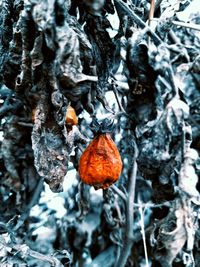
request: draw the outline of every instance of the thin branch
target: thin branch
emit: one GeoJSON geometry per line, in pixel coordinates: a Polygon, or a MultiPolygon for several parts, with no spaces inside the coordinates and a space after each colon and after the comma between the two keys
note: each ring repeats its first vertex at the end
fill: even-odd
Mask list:
{"type": "Polygon", "coordinates": [[[113,184],[111,187],[112,190],[113,188],[113,191],[117,194],[126,202],[127,201],[127,197],[126,196],[118,187],[113,184]]]}
{"type": "Polygon", "coordinates": [[[200,24],[188,23],[177,21],[172,21],[173,24],[179,26],[194,29],[192,30],[196,30],[200,31],[200,24]]]}
{"type": "MultiPolygon", "coordinates": [[[[154,229],[160,227],[161,224],[163,224],[164,219],[160,219],[162,220],[158,220],[154,223],[156,224],[150,225],[150,226],[146,228],[145,233],[146,236],[150,236],[150,235],[154,229]]],[[[142,236],[140,231],[137,231],[134,236],[134,242],[136,243],[142,240],[142,236]]]]}
{"type": "Polygon", "coordinates": [[[158,36],[158,35],[153,32],[150,27],[147,26],[133,11],[134,10],[132,10],[128,7],[126,3],[125,3],[121,0],[114,0],[115,4],[115,5],[119,5],[122,10],[126,13],[128,14],[129,18],[133,20],[134,22],[138,24],[138,26],[142,28],[142,29],[146,28],[147,32],[149,33],[156,44],[161,44],[162,42],[162,41],[158,36]]]}
{"type": "Polygon", "coordinates": [[[134,215],[134,208],[135,188],[136,182],[137,168],[137,164],[136,160],[137,156],[137,149],[135,144],[135,151],[133,159],[133,166],[131,175],[129,183],[128,194],[128,196],[126,204],[126,218],[125,235],[124,242],[119,259],[116,265],[116,267],[123,267],[127,264],[126,263],[131,251],[133,240],[133,235],[134,215]]]}
{"type": "Polygon", "coordinates": [[[154,16],[155,6],[155,0],[151,0],[151,4],[149,14],[149,25],[150,27],[151,20],[152,20],[154,16]]]}
{"type": "MultiPolygon", "coordinates": [[[[164,202],[160,204],[156,204],[152,203],[148,204],[147,203],[141,204],[143,203],[135,203],[134,201],[134,209],[145,208],[160,208],[164,206],[168,207],[172,206],[171,205],[169,201],[165,201],[167,202],[164,202]]],[[[114,184],[109,187],[126,202],[127,201],[127,197],[126,194],[115,185],[114,184]]]]}
{"type": "MultiPolygon", "coordinates": [[[[180,21],[172,21],[172,25],[173,23],[174,25],[183,27],[187,28],[191,28],[191,29],[200,31],[200,24],[190,23],[188,23],[180,21]]],[[[159,20],[158,18],[154,18],[154,21],[159,21],[159,20]]],[[[152,17],[151,19],[153,19],[152,17]]],[[[150,18],[150,15],[149,16],[150,18]]]]}
{"type": "MultiPolygon", "coordinates": [[[[155,0],[151,0],[150,8],[148,22],[149,27],[152,28],[151,25],[152,27],[152,21],[154,16],[155,6],[155,0]]],[[[150,37],[148,37],[148,46],[150,43],[150,37]]]]}
{"type": "Polygon", "coordinates": [[[19,121],[17,124],[21,126],[28,127],[28,128],[32,128],[33,127],[33,123],[28,123],[19,121]]]}
{"type": "MultiPolygon", "coordinates": [[[[163,0],[156,0],[155,6],[154,9],[154,13],[157,11],[160,6],[160,4],[161,4],[163,0]]],[[[146,20],[149,18],[149,14],[147,13],[144,17],[145,21],[146,20]]]]}
{"type": "Polygon", "coordinates": [[[157,208],[165,206],[167,207],[171,207],[171,203],[169,201],[165,201],[167,202],[164,202],[160,204],[152,204],[154,203],[150,204],[146,204],[145,202],[145,204],[139,203],[141,204],[135,203],[134,204],[134,208],[138,208],[136,209],[141,208],[157,208]]]}
{"type": "Polygon", "coordinates": [[[145,255],[146,267],[149,267],[148,255],[147,251],[146,240],[145,230],[144,221],[144,215],[142,207],[139,208],[141,218],[140,222],[141,228],[142,237],[143,241],[144,251],[145,255]]]}

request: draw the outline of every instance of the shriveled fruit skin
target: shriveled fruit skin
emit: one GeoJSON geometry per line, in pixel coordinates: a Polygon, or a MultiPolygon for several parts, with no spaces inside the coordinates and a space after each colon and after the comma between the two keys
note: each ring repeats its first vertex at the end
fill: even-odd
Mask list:
{"type": "Polygon", "coordinates": [[[122,162],[120,154],[117,148],[110,135],[111,134],[105,133],[107,134],[100,134],[96,136],[83,153],[80,159],[79,164],[79,172],[81,180],[86,184],[93,185],[96,190],[101,188],[106,189],[112,184],[117,181],[121,173],[122,167],[122,162]]]}
{"type": "Polygon", "coordinates": [[[78,123],[78,118],[77,118],[75,110],[70,105],[67,109],[66,115],[65,119],[67,124],[72,125],[77,125],[78,123]]]}

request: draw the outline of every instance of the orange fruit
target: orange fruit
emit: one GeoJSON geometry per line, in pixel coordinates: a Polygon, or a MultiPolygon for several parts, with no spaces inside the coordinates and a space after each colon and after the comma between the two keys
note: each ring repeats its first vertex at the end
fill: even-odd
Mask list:
{"type": "Polygon", "coordinates": [[[109,133],[103,134],[98,134],[88,146],[83,153],[80,159],[79,164],[79,169],[80,179],[85,183],[94,186],[95,189],[101,189],[99,188],[106,189],[112,184],[117,181],[121,173],[122,167],[122,162],[120,154],[117,147],[111,137],[109,133]]]}
{"type": "Polygon", "coordinates": [[[66,112],[66,116],[65,118],[66,124],[71,125],[77,125],[78,123],[78,118],[77,118],[75,110],[70,106],[69,105],[66,112]]]}

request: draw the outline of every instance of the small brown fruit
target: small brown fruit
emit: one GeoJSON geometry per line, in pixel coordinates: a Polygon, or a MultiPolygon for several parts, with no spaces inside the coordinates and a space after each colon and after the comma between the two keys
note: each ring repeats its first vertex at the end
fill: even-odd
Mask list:
{"type": "Polygon", "coordinates": [[[71,125],[77,125],[78,123],[78,118],[77,118],[75,110],[70,106],[69,105],[66,112],[66,116],[65,118],[66,124],[71,125]]]}

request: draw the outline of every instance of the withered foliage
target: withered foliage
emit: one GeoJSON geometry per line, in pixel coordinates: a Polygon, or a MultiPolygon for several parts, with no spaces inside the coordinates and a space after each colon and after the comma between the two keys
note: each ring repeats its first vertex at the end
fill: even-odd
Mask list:
{"type": "MultiPolygon", "coordinates": [[[[199,232],[200,204],[198,175],[200,170],[198,154],[200,147],[200,31],[174,25],[192,1],[167,0],[155,1],[107,0],[1,0],[0,5],[0,32],[1,36],[0,53],[0,120],[1,145],[0,162],[0,266],[63,266],[92,267],[155,266],[172,267],[183,266],[190,267],[199,266],[200,262],[199,232]],[[113,185],[103,191],[102,195],[94,193],[91,186],[81,183],[78,171],[78,167],[80,156],[94,136],[96,125],[104,127],[108,120],[114,121],[113,139],[118,147],[123,163],[123,170],[119,180],[113,185]],[[65,214],[61,219],[57,217],[54,210],[40,200],[44,192],[45,181],[51,190],[63,199],[65,214]],[[66,121],[66,112],[69,105],[73,107],[79,117],[78,125],[69,125],[66,121]],[[63,183],[72,168],[77,172],[74,181],[63,193],[63,183]],[[37,216],[31,215],[30,211],[36,204],[41,213],[37,216]],[[154,9],[154,20],[148,23],[150,7],[154,9]],[[35,230],[45,227],[45,234],[41,235],[35,230]]],[[[190,22],[200,24],[199,13],[190,15],[190,22]]]]}

